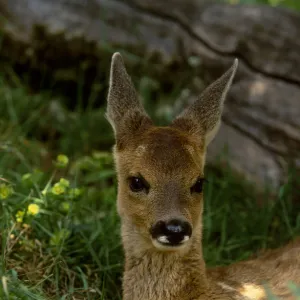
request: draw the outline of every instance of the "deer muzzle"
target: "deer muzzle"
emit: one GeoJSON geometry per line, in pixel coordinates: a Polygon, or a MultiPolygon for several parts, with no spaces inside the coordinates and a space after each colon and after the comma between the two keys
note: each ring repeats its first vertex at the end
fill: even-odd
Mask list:
{"type": "Polygon", "coordinates": [[[167,247],[168,248],[175,248],[183,245],[188,242],[192,234],[192,227],[188,221],[181,219],[172,219],[167,221],[159,221],[152,226],[150,230],[151,237],[154,244],[157,248],[167,247]]]}

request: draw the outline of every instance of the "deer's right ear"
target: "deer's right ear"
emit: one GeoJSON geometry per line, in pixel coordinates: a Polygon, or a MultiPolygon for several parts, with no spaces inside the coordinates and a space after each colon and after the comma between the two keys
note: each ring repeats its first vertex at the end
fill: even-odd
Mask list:
{"type": "Polygon", "coordinates": [[[140,101],[139,97],[127,72],[121,55],[121,54],[117,52],[113,54],[111,63],[109,89],[107,102],[107,111],[106,115],[113,128],[117,142],[125,139],[128,135],[135,134],[144,129],[153,123],[146,113],[140,101]]]}
{"type": "Polygon", "coordinates": [[[209,86],[204,91],[196,101],[184,110],[173,122],[172,126],[185,131],[197,138],[198,137],[204,140],[206,147],[211,142],[219,129],[223,107],[226,96],[232,83],[238,66],[238,60],[235,58],[233,65],[218,79],[209,86]]]}

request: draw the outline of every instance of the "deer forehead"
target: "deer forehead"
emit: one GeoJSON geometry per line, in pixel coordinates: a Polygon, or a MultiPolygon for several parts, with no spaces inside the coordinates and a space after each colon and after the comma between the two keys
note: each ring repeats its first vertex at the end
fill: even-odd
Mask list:
{"type": "MultiPolygon", "coordinates": [[[[151,144],[150,146],[145,144],[144,145],[140,145],[136,148],[135,153],[135,154],[137,157],[141,157],[146,154],[147,150],[151,152],[153,152],[152,148],[151,150],[151,144]]],[[[186,144],[188,145],[182,145],[184,152],[187,151],[192,157],[196,155],[197,155],[196,151],[193,146],[186,144]]],[[[156,150],[158,150],[157,148],[156,150]]]]}
{"type": "Polygon", "coordinates": [[[154,176],[180,178],[185,177],[194,178],[200,175],[203,170],[204,160],[204,152],[202,147],[180,132],[171,128],[154,128],[150,130],[145,134],[140,136],[137,143],[123,152],[121,161],[125,163],[127,170],[131,173],[140,173],[152,177],[154,176]]]}

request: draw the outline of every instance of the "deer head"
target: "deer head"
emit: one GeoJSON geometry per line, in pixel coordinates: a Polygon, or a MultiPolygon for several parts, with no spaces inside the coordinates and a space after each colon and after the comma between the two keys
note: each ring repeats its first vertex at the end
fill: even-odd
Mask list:
{"type": "Polygon", "coordinates": [[[118,177],[118,198],[117,202],[118,212],[122,219],[123,237],[127,242],[136,243],[138,238],[145,249],[173,251],[187,247],[193,239],[201,237],[201,227],[202,221],[204,169],[206,150],[207,146],[214,137],[220,125],[222,109],[226,95],[232,83],[238,64],[237,58],[226,73],[208,87],[196,101],[188,107],[167,127],[156,127],[143,108],[138,95],[126,71],[122,58],[119,53],[115,53],[112,58],[107,110],[107,116],[114,130],[116,142],[114,153],[118,177]]]}

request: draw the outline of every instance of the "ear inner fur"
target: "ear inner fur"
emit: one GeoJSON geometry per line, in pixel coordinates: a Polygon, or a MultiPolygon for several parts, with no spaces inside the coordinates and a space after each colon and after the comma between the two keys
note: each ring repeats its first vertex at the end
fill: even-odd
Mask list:
{"type": "Polygon", "coordinates": [[[119,53],[115,53],[112,58],[110,76],[109,90],[107,100],[108,102],[106,115],[114,130],[117,142],[121,140],[126,134],[133,134],[146,124],[152,124],[152,122],[146,113],[141,103],[138,95],[132,82],[130,77],[127,73],[122,57],[119,53]]]}
{"type": "Polygon", "coordinates": [[[176,127],[196,136],[205,136],[206,144],[207,146],[214,137],[219,129],[224,102],[236,72],[238,65],[238,60],[236,59],[229,70],[209,86],[204,91],[196,101],[188,107],[173,121],[172,126],[176,127]]]}

